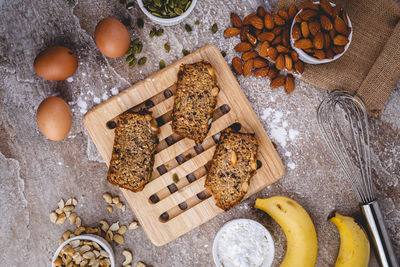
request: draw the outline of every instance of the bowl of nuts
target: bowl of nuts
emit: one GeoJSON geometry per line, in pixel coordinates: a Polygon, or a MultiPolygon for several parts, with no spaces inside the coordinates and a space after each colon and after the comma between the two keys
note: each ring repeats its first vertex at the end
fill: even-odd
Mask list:
{"type": "Polygon", "coordinates": [[[337,5],[326,0],[318,2],[305,2],[299,6],[299,11],[296,15],[293,21],[290,32],[290,43],[294,50],[298,53],[300,60],[306,63],[315,64],[329,63],[341,57],[347,50],[350,45],[352,38],[352,24],[347,14],[339,4],[337,5]]]}
{"type": "Polygon", "coordinates": [[[172,0],[168,1],[154,0],[137,0],[138,4],[140,8],[143,12],[148,17],[154,22],[161,25],[168,26],[176,25],[185,19],[193,10],[198,0],[172,0]]]}
{"type": "Polygon", "coordinates": [[[115,267],[115,259],[113,251],[110,245],[106,240],[101,237],[95,235],[89,234],[84,234],[86,235],[81,235],[70,238],[65,241],[59,246],[54,255],[52,261],[52,266],[69,266],[70,263],[77,265],[86,266],[115,267]]]}

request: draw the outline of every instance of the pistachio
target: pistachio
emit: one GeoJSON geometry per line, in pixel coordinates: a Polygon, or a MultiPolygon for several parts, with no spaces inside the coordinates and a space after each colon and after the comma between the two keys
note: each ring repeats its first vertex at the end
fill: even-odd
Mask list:
{"type": "Polygon", "coordinates": [[[137,61],[136,58],[134,59],[129,63],[129,67],[131,68],[135,67],[137,61]]]}
{"type": "Polygon", "coordinates": [[[157,30],[154,28],[153,27],[149,34],[149,37],[152,38],[155,36],[157,30]]]}

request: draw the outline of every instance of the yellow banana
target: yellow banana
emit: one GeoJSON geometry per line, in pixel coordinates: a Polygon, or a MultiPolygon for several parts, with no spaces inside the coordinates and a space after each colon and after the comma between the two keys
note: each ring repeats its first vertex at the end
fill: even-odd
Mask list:
{"type": "Polygon", "coordinates": [[[295,201],[289,198],[281,196],[277,196],[266,199],[257,199],[255,203],[255,208],[261,209],[267,213],[282,227],[287,239],[287,250],[280,267],[292,267],[296,266],[309,267],[314,266],[317,258],[318,244],[317,237],[314,225],[308,213],[295,201]]]}
{"type": "Polygon", "coordinates": [[[363,228],[358,225],[354,220],[354,218],[341,215],[337,212],[335,212],[333,217],[328,220],[335,224],[339,231],[340,237],[340,247],[338,256],[336,262],[335,267],[367,267],[369,263],[370,253],[370,246],[368,238],[363,228]]]}

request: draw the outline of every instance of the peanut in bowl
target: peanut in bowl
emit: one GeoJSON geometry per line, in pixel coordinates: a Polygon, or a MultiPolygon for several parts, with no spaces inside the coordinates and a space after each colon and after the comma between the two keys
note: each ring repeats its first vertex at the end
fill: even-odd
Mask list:
{"type": "Polygon", "coordinates": [[[300,60],[306,63],[313,64],[317,64],[328,63],[338,59],[346,52],[351,43],[353,30],[351,22],[349,17],[344,10],[340,6],[325,0],[320,2],[307,2],[299,6],[299,11],[293,20],[290,32],[290,42],[293,49],[298,53],[300,60]]]}

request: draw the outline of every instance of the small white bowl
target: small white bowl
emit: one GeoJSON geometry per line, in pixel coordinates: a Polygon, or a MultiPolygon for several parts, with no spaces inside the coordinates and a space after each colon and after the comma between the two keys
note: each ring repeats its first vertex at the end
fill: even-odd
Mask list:
{"type": "Polygon", "coordinates": [[[266,239],[267,239],[269,246],[269,253],[265,259],[261,267],[270,267],[272,264],[274,258],[275,248],[274,246],[274,242],[271,235],[267,229],[261,224],[253,220],[249,219],[236,219],[226,223],[217,233],[214,239],[213,244],[212,252],[213,254],[213,258],[214,262],[217,267],[223,267],[220,260],[218,256],[217,247],[219,241],[223,232],[230,227],[232,227],[239,223],[245,223],[252,224],[261,229],[262,228],[264,233],[263,234],[266,239]]]}
{"type": "MultiPolygon", "coordinates": [[[[344,47],[344,51],[342,53],[338,54],[337,54],[331,59],[326,58],[321,60],[321,59],[316,58],[309,55],[301,49],[295,47],[294,44],[295,41],[292,36],[292,29],[296,22],[296,17],[301,13],[302,9],[298,11],[298,12],[294,18],[291,26],[290,33],[290,43],[293,49],[298,53],[299,57],[299,59],[305,63],[314,64],[319,64],[332,62],[336,60],[342,56],[347,50],[352,40],[352,36],[353,30],[351,22],[349,17],[346,12],[346,14],[349,24],[351,31],[348,37],[349,41],[344,47]]],[[[330,2],[331,6],[336,6],[336,4],[330,2]]],[[[320,2],[312,2],[315,4],[320,4],[320,2]]]]}
{"type": "Polygon", "coordinates": [[[140,8],[143,12],[148,17],[153,21],[158,24],[166,26],[172,26],[178,24],[184,20],[193,10],[194,9],[197,2],[197,0],[192,0],[192,2],[188,9],[181,15],[173,18],[161,18],[153,15],[145,8],[142,0],[137,0],[138,3],[140,8]]]}
{"type": "Polygon", "coordinates": [[[57,258],[62,248],[66,245],[72,241],[77,239],[82,240],[88,240],[93,241],[100,245],[109,255],[109,258],[111,262],[111,267],[115,267],[115,259],[113,251],[111,245],[103,238],[96,235],[88,234],[84,234],[86,235],[79,235],[68,239],[61,244],[56,251],[53,257],[51,265],[52,267],[56,266],[53,263],[57,258]]]}

